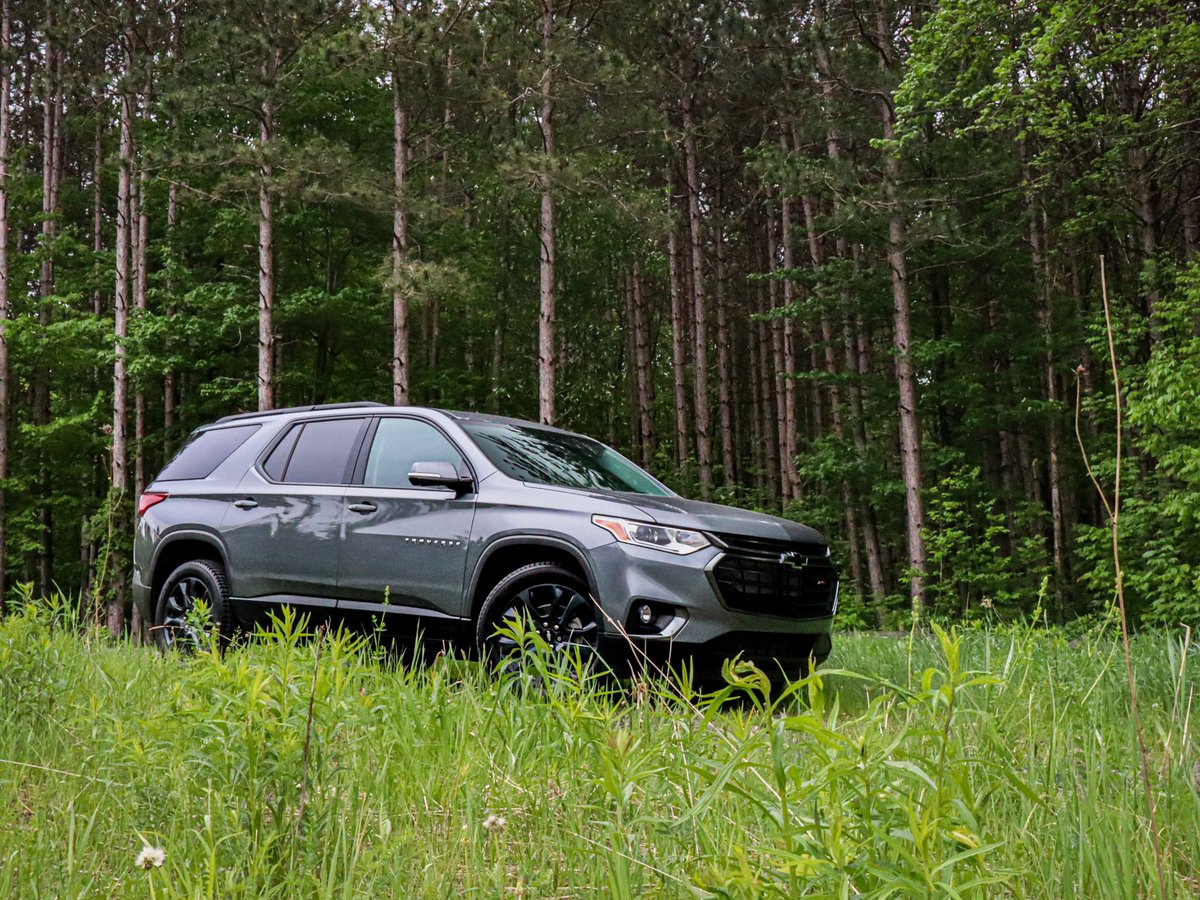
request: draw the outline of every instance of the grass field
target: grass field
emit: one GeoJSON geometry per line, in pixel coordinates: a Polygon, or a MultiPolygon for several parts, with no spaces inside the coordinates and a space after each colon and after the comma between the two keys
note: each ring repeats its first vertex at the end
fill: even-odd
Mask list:
{"type": "MultiPolygon", "coordinates": [[[[333,897],[850,896],[1153,897],[1159,889],[1122,656],[1111,632],[1073,645],[1057,635],[1022,629],[906,639],[842,635],[825,669],[771,709],[747,677],[742,703],[684,702],[661,682],[616,692],[560,670],[488,679],[476,664],[446,658],[415,668],[387,660],[345,635],[305,641],[295,621],[226,654],[167,658],[62,624],[53,610],[28,608],[0,623],[0,896],[333,897]]],[[[1134,654],[1162,847],[1164,889],[1172,896],[1196,896],[1200,878],[1200,768],[1190,722],[1199,661],[1180,635],[1137,637],[1134,654]]]]}

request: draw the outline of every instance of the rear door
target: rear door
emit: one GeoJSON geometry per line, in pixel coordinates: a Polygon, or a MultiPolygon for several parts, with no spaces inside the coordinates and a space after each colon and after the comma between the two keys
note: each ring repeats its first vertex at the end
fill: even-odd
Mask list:
{"type": "Polygon", "coordinates": [[[242,480],[223,523],[230,564],[230,590],[253,619],[283,603],[307,606],[335,608],[341,525],[346,487],[370,418],[361,416],[300,421],[290,426],[242,480]]]}
{"type": "Polygon", "coordinates": [[[463,599],[466,558],[475,507],[475,492],[459,495],[449,488],[415,488],[407,478],[414,462],[449,462],[469,472],[464,458],[450,438],[433,423],[416,417],[389,416],[378,418],[367,437],[355,481],[345,495],[344,534],[339,571],[339,610],[420,616],[427,634],[435,632],[438,619],[468,615],[463,599]]]}

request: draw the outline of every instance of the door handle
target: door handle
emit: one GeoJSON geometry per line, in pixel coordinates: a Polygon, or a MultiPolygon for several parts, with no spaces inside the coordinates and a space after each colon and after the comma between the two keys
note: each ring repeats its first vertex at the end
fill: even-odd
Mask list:
{"type": "Polygon", "coordinates": [[[234,506],[240,509],[245,510],[256,508],[259,504],[252,498],[243,498],[233,502],[234,506]]]}
{"type": "Polygon", "coordinates": [[[377,511],[377,507],[375,503],[368,501],[362,501],[360,502],[351,503],[348,508],[353,512],[365,514],[377,511]]]}

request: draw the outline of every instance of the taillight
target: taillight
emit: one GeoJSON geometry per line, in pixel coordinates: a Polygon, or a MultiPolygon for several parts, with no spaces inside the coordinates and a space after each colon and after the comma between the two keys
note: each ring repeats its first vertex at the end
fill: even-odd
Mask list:
{"type": "Polygon", "coordinates": [[[148,509],[167,499],[169,495],[164,493],[143,493],[140,497],[138,502],[137,513],[138,517],[143,516],[148,509]]]}

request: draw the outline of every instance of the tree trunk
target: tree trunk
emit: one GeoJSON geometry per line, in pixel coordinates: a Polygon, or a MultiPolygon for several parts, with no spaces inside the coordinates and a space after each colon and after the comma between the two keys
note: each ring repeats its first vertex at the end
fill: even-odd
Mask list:
{"type": "Polygon", "coordinates": [[[11,47],[11,27],[10,0],[0,0],[0,618],[6,613],[7,600],[6,555],[7,547],[6,537],[7,513],[4,480],[8,478],[9,460],[9,355],[7,325],[11,318],[9,280],[9,259],[8,182],[11,69],[9,59],[11,47]]]}
{"type": "Polygon", "coordinates": [[[103,196],[101,178],[103,163],[103,100],[102,95],[97,104],[96,114],[97,120],[93,141],[92,184],[92,231],[94,260],[93,267],[97,285],[94,290],[92,299],[94,316],[101,317],[103,310],[103,301],[102,292],[99,286],[100,257],[103,251],[103,196]]]}
{"type": "Polygon", "coordinates": [[[672,335],[672,363],[676,461],[681,471],[685,468],[689,455],[688,400],[686,372],[687,321],[680,269],[677,229],[674,219],[675,208],[673,168],[668,163],[668,212],[670,220],[667,249],[670,289],[672,335]]]}
{"type": "MultiPolygon", "coordinates": [[[[902,477],[905,485],[906,528],[912,609],[915,622],[925,617],[924,587],[927,568],[927,558],[924,540],[925,512],[922,490],[921,435],[918,413],[917,382],[911,351],[912,336],[910,295],[906,250],[906,226],[898,195],[901,173],[901,161],[895,148],[895,111],[891,96],[881,95],[879,99],[883,137],[886,143],[884,181],[885,197],[889,210],[889,222],[887,258],[890,269],[893,299],[893,347],[898,388],[899,440],[902,477]]],[[[881,71],[890,72],[896,63],[891,30],[884,9],[878,13],[875,45],[881,71]]]]}
{"type": "Polygon", "coordinates": [[[402,282],[407,246],[407,213],[405,196],[407,168],[407,113],[401,101],[399,69],[392,72],[393,90],[394,184],[392,275],[393,350],[392,361],[393,405],[404,406],[409,404],[409,343],[408,298],[402,282]]]}
{"type": "Polygon", "coordinates": [[[1030,246],[1037,288],[1036,305],[1038,322],[1042,332],[1043,348],[1043,378],[1049,409],[1047,428],[1047,456],[1051,511],[1051,541],[1054,564],[1054,580],[1055,614],[1061,618],[1065,609],[1067,585],[1071,583],[1069,575],[1063,503],[1063,476],[1061,462],[1061,434],[1059,411],[1061,401],[1055,369],[1053,346],[1053,315],[1044,213],[1038,209],[1032,187],[1032,176],[1027,166],[1025,174],[1027,186],[1026,196],[1029,219],[1030,246]]]}
{"type": "Polygon", "coordinates": [[[634,343],[634,363],[636,375],[636,392],[638,423],[638,439],[643,467],[651,469],[655,452],[652,352],[650,344],[650,325],[643,288],[640,266],[635,262],[632,278],[632,292],[634,343]]]}
{"type": "MultiPolygon", "coordinates": [[[[42,160],[43,164],[41,245],[42,255],[40,268],[38,322],[44,334],[52,322],[52,307],[49,299],[55,292],[55,243],[59,210],[59,188],[62,171],[62,149],[59,138],[62,116],[62,52],[52,36],[55,27],[54,10],[51,6],[46,23],[47,40],[45,50],[46,79],[43,106],[42,160]]],[[[37,516],[41,548],[38,558],[38,576],[39,592],[47,597],[53,589],[53,532],[52,509],[48,502],[53,490],[49,461],[44,450],[38,450],[38,503],[37,516]]],[[[51,420],[51,373],[44,363],[39,362],[33,377],[32,423],[36,426],[48,426],[51,420]]]]}
{"type": "MultiPolygon", "coordinates": [[[[785,507],[792,496],[794,456],[789,456],[788,447],[789,418],[794,423],[794,413],[789,416],[788,397],[785,382],[786,374],[784,345],[785,337],[784,320],[779,310],[780,285],[777,277],[771,277],[768,281],[769,304],[773,314],[770,320],[771,340],[771,360],[773,364],[773,391],[775,398],[775,421],[777,425],[777,440],[774,446],[778,456],[779,496],[781,507],[785,507]]],[[[773,210],[769,209],[766,223],[768,262],[768,272],[775,276],[779,267],[779,249],[773,210]]]]}
{"type": "MultiPolygon", "coordinates": [[[[133,233],[132,252],[133,286],[133,303],[139,314],[144,314],[147,308],[147,290],[148,268],[147,250],[148,232],[148,216],[146,202],[147,177],[144,164],[139,167],[137,184],[131,214],[135,214],[136,225],[133,233]]],[[[146,482],[145,448],[146,424],[146,405],[143,387],[139,383],[135,393],[135,435],[134,498],[140,497],[144,490],[146,482]]]]}
{"type": "MultiPolygon", "coordinates": [[[[168,368],[164,375],[163,394],[163,447],[164,459],[170,459],[173,443],[173,433],[175,425],[176,379],[174,368],[168,368]]],[[[174,253],[174,247],[178,222],[178,185],[173,179],[168,187],[167,222],[168,244],[174,253]]],[[[174,315],[174,286],[168,276],[167,286],[168,302],[167,315],[169,321],[174,315]]],[[[168,354],[171,345],[168,343],[168,354]]]]}
{"type": "MultiPolygon", "coordinates": [[[[120,156],[115,250],[114,327],[113,414],[111,491],[109,515],[117,517],[124,508],[124,496],[128,485],[126,436],[127,402],[126,342],[130,299],[130,254],[132,239],[131,190],[133,99],[126,88],[120,95],[120,156]]],[[[107,612],[107,626],[113,637],[119,637],[123,630],[127,612],[127,602],[122,554],[110,547],[114,588],[107,612]]],[[[132,71],[132,34],[124,34],[124,74],[127,81],[132,71]]]]}
{"type": "Polygon", "coordinates": [[[687,201],[692,273],[693,335],[695,428],[700,487],[703,499],[710,499],[712,492],[712,456],[711,421],[708,380],[708,342],[707,309],[704,281],[703,242],[700,206],[700,190],[693,110],[694,99],[690,90],[685,98],[683,110],[684,145],[687,189],[687,201]]]}
{"type": "MultiPolygon", "coordinates": [[[[828,301],[827,286],[824,281],[825,256],[816,227],[815,205],[812,197],[804,196],[802,202],[811,263],[823,306],[820,316],[821,343],[823,348],[823,362],[829,385],[829,417],[833,433],[840,446],[848,447],[843,393],[840,387],[833,326],[829,314],[823,305],[828,301]]],[[[860,531],[857,498],[850,479],[843,476],[840,480],[840,485],[849,551],[851,572],[857,590],[861,598],[864,581],[859,539],[860,531]]]]}
{"type": "Polygon", "coordinates": [[[556,270],[556,241],[554,200],[551,190],[551,170],[555,152],[553,118],[554,110],[553,87],[553,37],[555,25],[555,0],[543,0],[542,31],[542,50],[544,66],[541,81],[541,125],[544,158],[539,178],[541,194],[538,234],[540,243],[538,344],[539,418],[542,423],[555,424],[556,380],[557,375],[555,290],[556,270]]]}
{"type": "MultiPolygon", "coordinates": [[[[886,163],[886,194],[891,210],[889,220],[889,241],[887,255],[891,276],[893,300],[893,334],[896,376],[899,390],[899,432],[902,477],[905,485],[906,515],[906,531],[910,577],[910,593],[914,618],[920,621],[924,616],[924,585],[927,563],[924,539],[925,519],[922,491],[921,436],[918,415],[916,374],[911,353],[911,306],[905,244],[905,226],[896,191],[900,176],[900,159],[889,150],[886,163]]],[[[895,139],[894,113],[889,100],[882,100],[884,136],[889,143],[895,139]]]]}
{"type": "MultiPolygon", "coordinates": [[[[760,319],[754,321],[755,341],[758,347],[758,366],[755,379],[759,386],[760,398],[761,440],[764,476],[769,496],[775,497],[779,488],[778,449],[778,421],[775,392],[777,376],[773,360],[772,336],[775,323],[760,319]]],[[[773,305],[773,296],[777,287],[773,280],[764,284],[760,282],[757,289],[757,313],[765,315],[773,305]]],[[[769,214],[765,222],[768,232],[772,229],[769,214]]],[[[774,264],[767,258],[766,271],[770,271],[774,264]]]]}
{"type": "MultiPolygon", "coordinates": [[[[785,504],[789,501],[802,499],[802,491],[797,468],[798,445],[797,382],[796,350],[794,309],[795,299],[795,283],[790,275],[783,279],[783,304],[786,311],[783,316],[781,340],[783,387],[783,406],[781,422],[784,430],[781,442],[782,447],[784,486],[783,499],[785,504]]],[[[792,229],[793,225],[791,200],[785,194],[781,199],[781,229],[783,268],[789,272],[794,268],[792,229]]]]}
{"type": "Polygon", "coordinates": [[[273,212],[274,202],[272,190],[273,166],[271,162],[272,140],[275,124],[275,111],[272,93],[281,55],[276,49],[270,60],[263,64],[263,80],[265,93],[260,108],[260,135],[259,150],[261,157],[259,167],[258,280],[259,329],[258,339],[258,410],[269,410],[275,407],[275,358],[276,344],[273,319],[275,290],[273,212]]]}
{"type": "MultiPolygon", "coordinates": [[[[766,422],[763,413],[763,380],[758,323],[752,319],[748,324],[747,354],[749,366],[748,383],[751,404],[750,413],[750,437],[754,471],[753,487],[757,490],[764,487],[764,474],[767,469],[767,459],[765,429],[766,422]]],[[[751,315],[761,312],[759,299],[761,292],[760,287],[754,285],[750,309],[751,315]]]]}
{"type": "Polygon", "coordinates": [[[721,429],[721,438],[723,482],[726,489],[732,489],[738,477],[733,439],[731,348],[731,336],[728,318],[725,277],[725,242],[723,229],[718,229],[716,237],[716,275],[715,294],[717,317],[718,397],[719,420],[721,429]]]}

